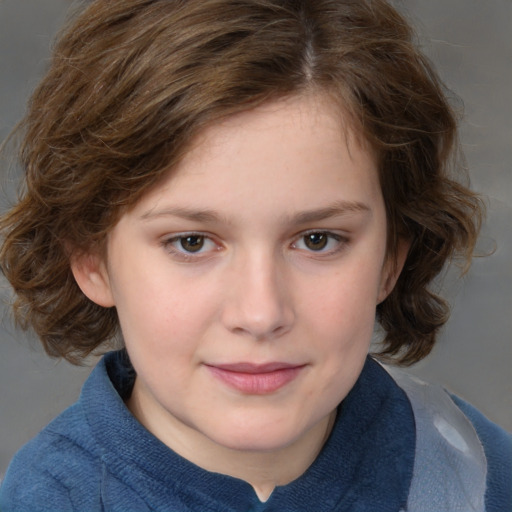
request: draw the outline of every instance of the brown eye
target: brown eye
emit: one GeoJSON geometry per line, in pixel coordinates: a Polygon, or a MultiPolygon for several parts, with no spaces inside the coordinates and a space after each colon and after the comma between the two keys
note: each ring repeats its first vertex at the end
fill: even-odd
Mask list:
{"type": "Polygon", "coordinates": [[[167,239],[162,240],[162,246],[168,254],[178,261],[183,262],[197,262],[206,261],[216,252],[222,250],[222,245],[215,242],[211,237],[206,234],[198,233],[182,233],[167,239]]]}
{"type": "Polygon", "coordinates": [[[318,232],[320,233],[311,233],[304,236],[304,242],[307,248],[314,251],[319,251],[324,249],[327,245],[329,240],[329,236],[325,233],[318,232]]]}
{"type": "Polygon", "coordinates": [[[205,242],[205,237],[200,235],[191,235],[180,238],[179,242],[182,249],[187,252],[192,253],[200,251],[203,247],[205,242]]]}

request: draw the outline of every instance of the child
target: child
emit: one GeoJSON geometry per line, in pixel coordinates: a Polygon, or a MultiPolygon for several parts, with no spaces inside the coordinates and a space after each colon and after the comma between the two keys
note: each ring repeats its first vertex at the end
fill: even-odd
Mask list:
{"type": "Polygon", "coordinates": [[[511,437],[459,399],[383,366],[367,355],[376,317],[386,334],[379,358],[409,365],[428,355],[447,316],[447,305],[428,288],[450,258],[460,254],[469,265],[480,222],[481,200],[451,176],[457,126],[437,76],[413,44],[411,31],[404,19],[384,1],[314,0],[99,0],[91,2],[59,38],[51,68],[31,100],[19,156],[25,170],[25,191],[18,204],[1,219],[4,241],[0,262],[18,297],[14,307],[18,321],[35,329],[48,353],[75,363],[117,341],[123,348],[107,354],[89,377],[78,400],[16,455],[0,491],[0,510],[237,511],[394,511],[511,510],[511,437]]]}

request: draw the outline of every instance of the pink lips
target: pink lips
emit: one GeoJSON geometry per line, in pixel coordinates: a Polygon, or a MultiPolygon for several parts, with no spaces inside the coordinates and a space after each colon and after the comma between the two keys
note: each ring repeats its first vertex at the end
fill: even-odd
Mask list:
{"type": "Polygon", "coordinates": [[[305,365],[297,365],[279,362],[275,362],[259,365],[242,362],[237,364],[206,365],[213,375],[229,386],[243,393],[260,395],[274,392],[281,388],[296,378],[305,365]]]}

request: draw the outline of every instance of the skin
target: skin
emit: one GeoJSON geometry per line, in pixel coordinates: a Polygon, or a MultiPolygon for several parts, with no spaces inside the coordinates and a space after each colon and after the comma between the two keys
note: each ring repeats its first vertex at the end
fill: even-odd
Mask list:
{"type": "Polygon", "coordinates": [[[75,258],[72,264],[74,275],[85,294],[103,307],[116,306],[125,343],[137,374],[134,389],[127,405],[144,426],[173,450],[205,469],[248,480],[263,502],[277,485],[283,485],[300,476],[315,459],[330,432],[338,406],[357,380],[367,355],[373,331],[376,305],[391,292],[408,250],[404,243],[395,262],[386,257],[386,224],[385,209],[373,155],[358,139],[339,111],[325,96],[311,94],[280,100],[230,118],[205,130],[180,165],[158,186],[121,217],[108,238],[106,260],[93,253],[75,258]],[[243,362],[252,364],[285,363],[295,368],[275,390],[284,374],[250,377],[238,374],[243,390],[226,380],[223,365],[243,362]]]}

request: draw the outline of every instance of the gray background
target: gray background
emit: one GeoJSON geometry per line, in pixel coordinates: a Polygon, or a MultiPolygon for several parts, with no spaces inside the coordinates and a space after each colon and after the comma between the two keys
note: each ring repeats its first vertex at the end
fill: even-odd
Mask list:
{"type": "MultiPolygon", "coordinates": [[[[512,161],[512,0],[403,0],[398,3],[415,23],[426,51],[436,64],[447,85],[463,98],[465,109],[465,120],[462,127],[462,140],[470,168],[474,188],[488,196],[490,209],[481,244],[481,250],[487,250],[496,242],[497,250],[491,257],[476,259],[469,275],[461,280],[449,273],[446,285],[447,293],[453,304],[452,318],[432,356],[412,369],[415,373],[429,380],[437,381],[475,405],[492,419],[512,431],[512,381],[510,372],[512,359],[512,175],[510,168],[512,161]]],[[[66,363],[49,360],[31,337],[15,331],[10,323],[7,306],[0,305],[3,322],[0,331],[0,480],[13,453],[78,396],[80,388],[90,369],[73,367],[66,363]]],[[[0,141],[6,136],[22,115],[27,98],[46,66],[51,38],[62,24],[70,2],[65,0],[0,0],[0,141]]],[[[0,298],[9,299],[9,289],[0,280],[0,298]]],[[[5,183],[5,170],[1,181],[5,183]]]]}

